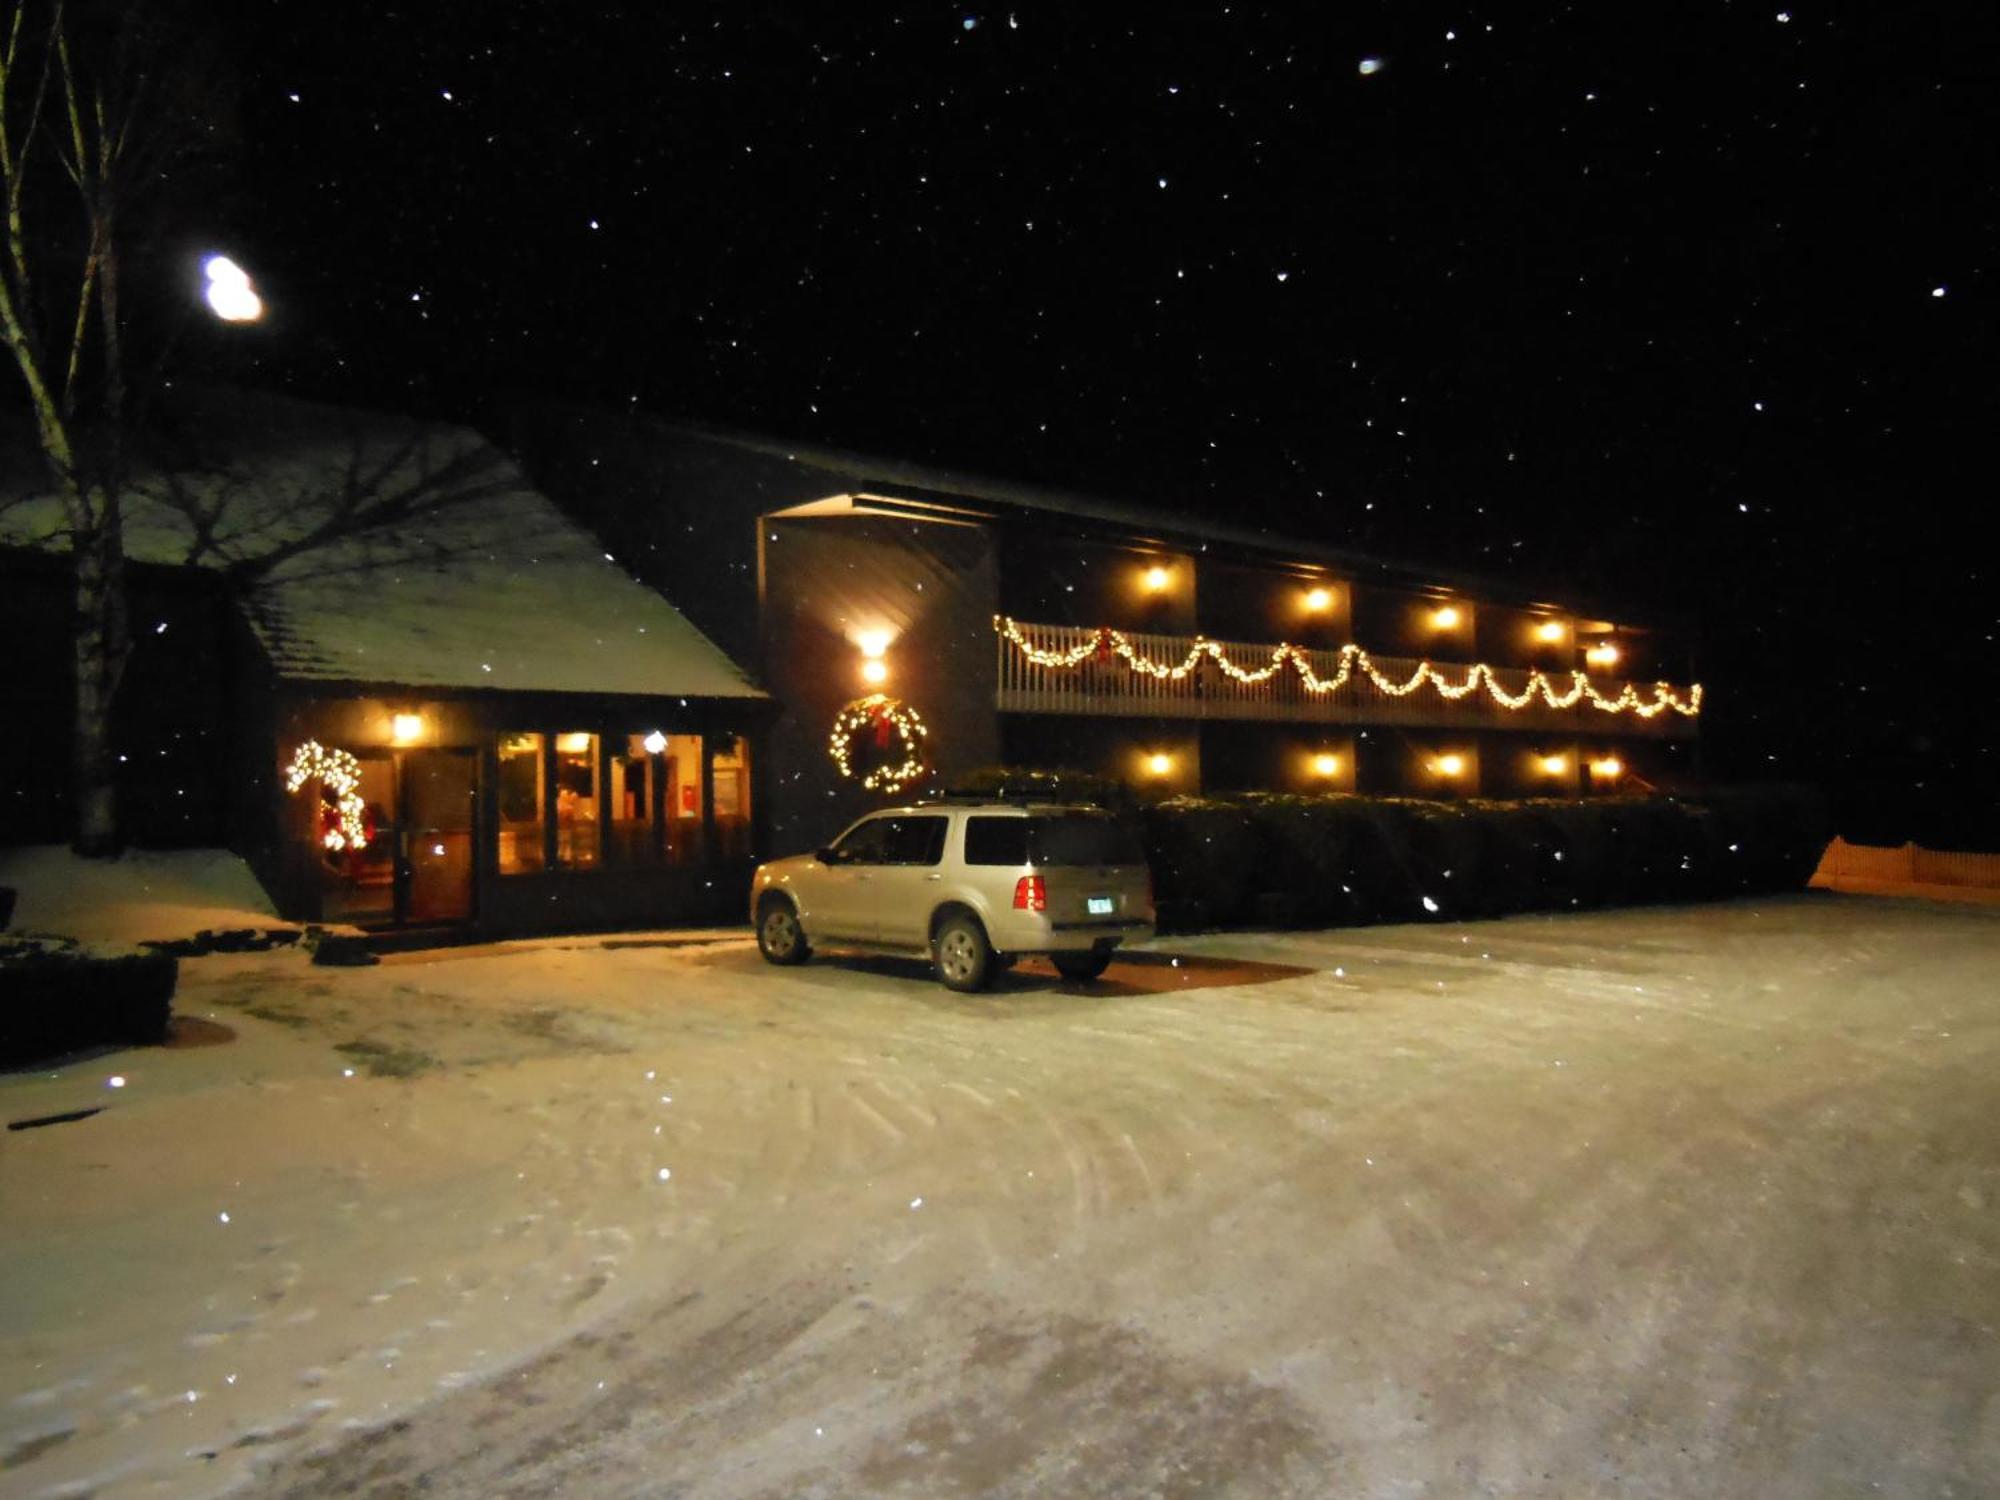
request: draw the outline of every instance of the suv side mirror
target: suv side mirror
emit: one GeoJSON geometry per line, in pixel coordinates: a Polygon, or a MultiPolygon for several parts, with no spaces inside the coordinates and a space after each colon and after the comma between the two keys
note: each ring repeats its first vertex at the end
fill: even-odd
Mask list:
{"type": "Polygon", "coordinates": [[[816,850],[814,856],[817,861],[823,864],[832,865],[839,863],[840,857],[837,851],[829,845],[816,850]]]}

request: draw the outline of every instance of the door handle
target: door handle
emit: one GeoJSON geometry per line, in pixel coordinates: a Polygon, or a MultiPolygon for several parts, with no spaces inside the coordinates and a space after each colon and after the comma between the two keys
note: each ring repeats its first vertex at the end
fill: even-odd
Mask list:
{"type": "Polygon", "coordinates": [[[939,882],[942,878],[941,873],[931,873],[925,877],[927,881],[934,882],[939,882]]]}

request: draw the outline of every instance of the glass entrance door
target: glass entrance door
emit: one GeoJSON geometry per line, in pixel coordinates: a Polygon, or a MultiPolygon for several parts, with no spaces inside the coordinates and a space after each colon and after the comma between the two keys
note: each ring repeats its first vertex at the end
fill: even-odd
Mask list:
{"type": "Polygon", "coordinates": [[[396,891],[397,921],[425,924],[469,919],[473,912],[473,862],[476,760],[469,750],[409,750],[401,753],[399,840],[396,891]]]}
{"type": "MultiPolygon", "coordinates": [[[[358,793],[364,805],[364,840],[359,847],[321,848],[324,919],[368,927],[435,924],[469,919],[473,914],[473,850],[476,798],[476,759],[470,750],[408,750],[362,757],[358,793]]],[[[335,806],[329,802],[321,810],[325,828],[337,827],[335,806]]]]}

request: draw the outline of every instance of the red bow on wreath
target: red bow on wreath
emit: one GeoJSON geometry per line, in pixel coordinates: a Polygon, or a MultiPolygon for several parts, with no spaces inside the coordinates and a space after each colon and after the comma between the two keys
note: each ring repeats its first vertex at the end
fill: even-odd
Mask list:
{"type": "Polygon", "coordinates": [[[1112,644],[1108,633],[1100,631],[1097,637],[1095,657],[1098,663],[1107,664],[1112,660],[1113,654],[1112,644]]]}
{"type": "Polygon", "coordinates": [[[894,729],[893,719],[885,704],[875,709],[873,737],[876,749],[885,749],[889,747],[894,729]]]}

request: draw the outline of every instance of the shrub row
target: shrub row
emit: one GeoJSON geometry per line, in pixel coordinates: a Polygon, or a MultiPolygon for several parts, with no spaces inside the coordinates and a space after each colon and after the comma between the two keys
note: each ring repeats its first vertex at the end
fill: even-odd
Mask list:
{"type": "Polygon", "coordinates": [[[86,953],[70,943],[17,939],[0,943],[0,1066],[13,1067],[93,1047],[157,1044],[166,1038],[179,961],[168,953],[138,953],[107,956],[86,953]]]}
{"type": "Polygon", "coordinates": [[[1830,837],[1824,807],[1815,793],[1795,786],[1713,790],[1696,799],[1654,798],[1448,802],[1350,795],[1310,796],[1257,793],[1168,799],[1137,810],[1154,876],[1163,930],[1252,925],[1320,927],[1707,899],[1804,887],[1830,837]]]}

